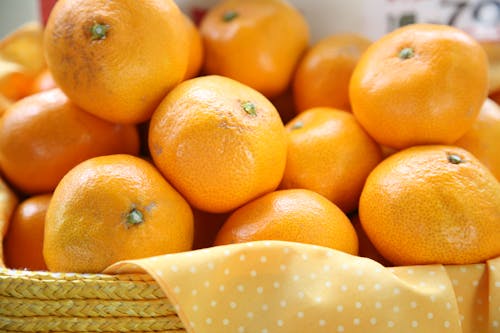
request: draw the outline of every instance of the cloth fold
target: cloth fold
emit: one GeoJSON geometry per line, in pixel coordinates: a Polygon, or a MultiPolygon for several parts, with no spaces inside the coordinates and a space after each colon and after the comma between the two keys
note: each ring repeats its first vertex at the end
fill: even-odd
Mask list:
{"type": "Polygon", "coordinates": [[[279,241],[259,241],[240,244],[235,244],[117,263],[104,272],[113,274],[146,272],[154,278],[173,304],[187,331],[191,333],[232,332],[304,332],[310,330],[316,332],[399,332],[500,333],[500,257],[483,264],[454,266],[432,265],[396,267],[385,267],[372,260],[313,245],[279,241]]]}

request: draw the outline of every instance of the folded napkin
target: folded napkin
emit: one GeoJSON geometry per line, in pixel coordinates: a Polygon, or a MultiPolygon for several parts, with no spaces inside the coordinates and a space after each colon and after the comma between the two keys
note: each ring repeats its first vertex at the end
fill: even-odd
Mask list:
{"type": "Polygon", "coordinates": [[[495,333],[500,332],[500,257],[482,264],[453,266],[434,265],[395,267],[385,267],[370,259],[355,256],[327,248],[311,245],[279,241],[260,241],[221,246],[187,252],[117,263],[108,268],[105,273],[130,273],[147,272],[156,280],[176,309],[188,332],[197,333],[245,332],[260,333],[283,332],[404,332],[495,333]]]}

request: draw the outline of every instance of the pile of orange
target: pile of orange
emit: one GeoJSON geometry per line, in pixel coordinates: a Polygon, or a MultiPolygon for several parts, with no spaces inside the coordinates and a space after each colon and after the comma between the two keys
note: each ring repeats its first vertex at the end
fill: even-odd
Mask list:
{"type": "Polygon", "coordinates": [[[334,34],[312,44],[308,24],[301,12],[284,0],[222,0],[211,8],[197,26],[170,0],[58,0],[43,31],[43,51],[47,63],[28,76],[9,74],[8,80],[0,79],[0,97],[7,101],[0,117],[0,229],[4,237],[3,251],[6,267],[79,272],[100,272],[117,261],[235,243],[274,239],[314,244],[377,260],[385,265],[462,264],[482,262],[500,255],[500,108],[493,99],[495,84],[492,51],[461,30],[444,25],[414,24],[397,29],[374,42],[355,34],[334,34]]]}

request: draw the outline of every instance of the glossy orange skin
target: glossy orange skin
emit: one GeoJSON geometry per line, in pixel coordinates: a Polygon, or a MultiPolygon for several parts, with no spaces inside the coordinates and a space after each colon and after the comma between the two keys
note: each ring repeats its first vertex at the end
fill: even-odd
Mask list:
{"type": "Polygon", "coordinates": [[[116,153],[138,154],[139,148],[139,136],[135,126],[115,124],[105,121],[82,110],[75,105],[58,89],[54,89],[26,97],[10,107],[0,120],[0,167],[8,181],[16,188],[24,193],[31,194],[52,192],[64,174],[81,161],[91,157],[116,153]]]}
{"type": "Polygon", "coordinates": [[[142,1],[130,0],[60,0],[55,5],[48,20],[44,35],[45,54],[48,66],[57,84],[75,103],[85,110],[106,120],[119,123],[138,123],[147,120],[161,100],[170,89],[183,79],[187,67],[189,50],[188,34],[183,15],[173,0],[146,0],[142,1]],[[110,27],[104,38],[100,39],[92,37],[91,29],[96,23],[110,27]]]}
{"type": "Polygon", "coordinates": [[[361,57],[352,75],[349,91],[353,113],[369,134],[381,144],[394,148],[403,148],[420,144],[451,144],[469,130],[478,114],[488,90],[488,64],[486,55],[480,44],[464,32],[449,26],[426,24],[413,24],[395,30],[371,44],[361,57]],[[405,59],[399,54],[406,48],[413,49],[414,55],[405,59]]]}
{"type": "Polygon", "coordinates": [[[52,193],[30,196],[20,203],[16,208],[11,219],[9,228],[4,243],[5,259],[7,267],[15,269],[42,270],[47,270],[43,255],[43,245],[45,221],[46,212],[52,196],[52,193]]]}
{"type": "Polygon", "coordinates": [[[500,182],[500,106],[490,99],[487,99],[483,105],[478,117],[470,130],[455,143],[455,145],[459,146],[469,151],[483,163],[494,175],[500,182]]]}
{"type": "Polygon", "coordinates": [[[259,196],[276,189],[283,175],[286,160],[287,140],[284,126],[276,109],[264,96],[255,90],[234,80],[220,76],[203,76],[182,82],[169,93],[155,112],[151,120],[149,130],[149,149],[154,162],[165,177],[189,202],[195,208],[214,213],[228,212],[259,196]],[[255,114],[251,114],[244,109],[245,103],[253,105],[255,114]]]}
{"type": "Polygon", "coordinates": [[[287,123],[286,127],[288,135],[288,148],[287,161],[280,188],[305,188],[316,192],[328,198],[346,213],[354,211],[357,207],[360,194],[367,176],[382,159],[382,153],[379,146],[362,128],[351,113],[333,108],[319,107],[306,110],[287,123]]]}
{"type": "Polygon", "coordinates": [[[329,107],[341,109],[347,111],[351,109],[349,97],[349,82],[353,71],[361,55],[371,43],[370,40],[359,35],[353,34],[335,34],[324,38],[312,46],[306,53],[299,63],[294,77],[293,84],[294,98],[297,110],[299,112],[315,107],[329,107]]]}
{"type": "Polygon", "coordinates": [[[240,0],[224,0],[217,4],[208,11],[201,22],[200,29],[205,48],[205,54],[204,71],[208,74],[215,74],[229,77],[248,85],[269,97],[274,97],[285,91],[291,81],[293,73],[300,57],[308,45],[309,39],[309,31],[307,23],[301,13],[285,1],[281,0],[258,0],[254,1],[240,0]],[[235,13],[235,17],[228,19],[223,18],[230,13],[235,13]]]}
{"type": "Polygon", "coordinates": [[[489,170],[470,153],[460,147],[436,145],[425,145],[404,149],[392,155],[379,164],[367,178],[359,203],[359,216],[363,229],[379,252],[394,265],[455,264],[470,264],[482,262],[500,255],[500,184],[489,170]],[[450,163],[449,155],[456,155],[463,161],[459,163],[450,163]]]}
{"type": "Polygon", "coordinates": [[[47,211],[43,252],[48,268],[53,271],[97,273],[102,271],[108,266],[120,260],[133,259],[190,250],[193,239],[193,216],[191,208],[181,195],[166,181],[152,164],[140,158],[123,154],[94,157],[83,162],[71,170],[61,181],[54,192],[52,200],[47,211]],[[129,223],[128,217],[134,208],[142,213],[142,222],[135,224],[129,223]]]}
{"type": "Polygon", "coordinates": [[[215,241],[215,245],[220,245],[262,240],[277,240],[298,242],[328,247],[356,255],[358,251],[358,241],[356,233],[347,216],[336,206],[327,199],[315,192],[303,189],[291,189],[271,192],[250,202],[234,211],[220,230],[215,241]]]}

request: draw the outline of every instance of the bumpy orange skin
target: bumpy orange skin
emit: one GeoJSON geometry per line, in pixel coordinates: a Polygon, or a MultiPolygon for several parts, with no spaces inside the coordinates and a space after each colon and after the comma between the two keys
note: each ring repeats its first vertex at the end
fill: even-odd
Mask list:
{"type": "Polygon", "coordinates": [[[72,103],[58,88],[29,96],[13,104],[0,120],[0,167],[8,181],[20,191],[30,194],[45,193],[53,191],[64,174],[77,164],[86,159],[95,156],[119,153],[137,154],[139,150],[139,138],[136,126],[115,124],[105,121],[82,110],[72,103]]]}
{"type": "Polygon", "coordinates": [[[173,0],[147,0],[143,1],[129,0],[60,0],[55,5],[48,20],[44,35],[45,54],[48,66],[58,86],[80,107],[104,119],[119,123],[137,123],[147,120],[161,100],[170,89],[183,79],[187,66],[189,50],[188,34],[184,16],[173,0]],[[105,37],[101,39],[93,37],[91,30],[96,23],[106,27],[105,37]]]}
{"type": "Polygon", "coordinates": [[[273,190],[278,186],[283,174],[286,160],[287,140],[284,126],[276,109],[263,95],[251,88],[229,78],[218,76],[204,76],[185,81],[172,90],[163,101],[153,115],[149,129],[149,147],[154,163],[173,186],[196,208],[213,213],[228,212],[257,197],[273,190]]]}
{"type": "Polygon", "coordinates": [[[4,242],[5,260],[7,267],[15,269],[42,270],[47,270],[43,255],[43,245],[45,221],[46,212],[52,196],[52,194],[43,194],[29,197],[20,203],[16,208],[11,219],[9,228],[4,242]]]}
{"type": "Polygon", "coordinates": [[[383,145],[395,148],[403,148],[420,144],[451,144],[463,135],[472,125],[486,97],[488,89],[488,63],[486,53],[478,42],[462,31],[449,26],[426,24],[414,24],[397,29],[374,42],[362,55],[352,75],[349,90],[353,113],[370,135],[383,145]],[[413,55],[401,56],[401,51],[407,48],[413,50],[413,55]]]}
{"type": "Polygon", "coordinates": [[[193,238],[193,216],[191,208],[181,195],[166,181],[152,164],[140,158],[128,155],[120,154],[93,158],[83,162],[71,170],[61,181],[55,191],[47,212],[43,252],[48,268],[52,271],[81,272],[93,273],[100,272],[118,260],[134,259],[163,254],[191,250],[193,238]],[[142,222],[135,224],[128,223],[128,216],[134,208],[142,213],[142,222]]]}
{"type": "Polygon", "coordinates": [[[346,110],[351,110],[349,95],[349,82],[353,71],[361,55],[371,43],[371,41],[361,36],[353,34],[333,34],[321,40],[311,47],[300,61],[294,76],[293,84],[294,98],[298,113],[299,112],[315,107],[331,107],[346,110]]]}
{"type": "Polygon", "coordinates": [[[379,146],[362,128],[351,113],[331,108],[323,108],[319,107],[306,110],[290,121],[286,126],[289,141],[286,167],[280,188],[305,188],[316,192],[326,197],[347,213],[355,210],[366,178],[371,171],[382,159],[382,153],[379,146]]]}
{"type": "Polygon", "coordinates": [[[362,226],[368,236],[379,252],[388,260],[396,265],[445,264],[467,264],[478,263],[500,255],[500,184],[486,167],[477,160],[472,154],[461,148],[452,146],[425,145],[412,147],[393,154],[378,165],[367,179],[359,202],[359,215],[362,226]],[[450,155],[457,155],[463,162],[456,164],[449,162],[450,155]]]}
{"type": "Polygon", "coordinates": [[[215,245],[220,245],[261,240],[274,240],[291,241],[328,247],[356,255],[358,251],[358,241],[356,233],[347,216],[336,206],[327,199],[315,192],[303,189],[292,189],[272,192],[250,202],[233,212],[217,234],[215,245]]]}
{"type": "Polygon", "coordinates": [[[494,175],[500,182],[500,106],[490,99],[487,99],[483,105],[478,117],[470,130],[454,144],[469,151],[483,163],[494,175]]]}
{"type": "Polygon", "coordinates": [[[205,56],[204,69],[206,73],[227,76],[250,86],[259,91],[268,97],[274,97],[285,91],[291,81],[293,73],[300,57],[308,45],[309,39],[309,30],[304,16],[288,3],[282,0],[258,0],[254,1],[240,0],[225,0],[212,7],[201,21],[200,30],[205,45],[205,56]]]}

